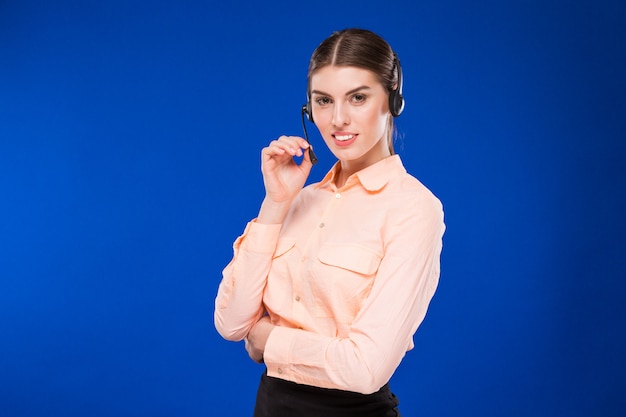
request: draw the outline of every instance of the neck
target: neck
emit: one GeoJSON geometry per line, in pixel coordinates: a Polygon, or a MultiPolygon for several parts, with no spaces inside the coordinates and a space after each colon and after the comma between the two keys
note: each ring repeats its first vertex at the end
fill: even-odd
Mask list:
{"type": "Polygon", "coordinates": [[[341,188],[351,175],[392,155],[392,152],[389,145],[388,130],[378,141],[375,145],[364,154],[357,158],[353,159],[346,159],[340,160],[340,170],[335,181],[336,188],[341,188]]]}
{"type": "Polygon", "coordinates": [[[355,163],[351,161],[340,161],[340,169],[337,176],[335,183],[336,187],[339,188],[343,187],[350,176],[359,171],[367,167],[369,165],[355,163]]]}
{"type": "Polygon", "coordinates": [[[340,161],[340,168],[335,178],[335,186],[339,188],[343,187],[349,177],[358,172],[392,155],[391,154],[387,154],[377,160],[369,163],[358,163],[354,161],[340,161]]]}

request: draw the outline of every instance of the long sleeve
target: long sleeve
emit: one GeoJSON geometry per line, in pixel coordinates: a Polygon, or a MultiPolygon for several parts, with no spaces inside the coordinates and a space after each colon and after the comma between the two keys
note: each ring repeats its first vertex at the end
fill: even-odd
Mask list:
{"type": "Polygon", "coordinates": [[[388,216],[390,220],[380,232],[385,243],[384,251],[369,294],[351,323],[344,337],[320,334],[316,332],[281,326],[275,328],[268,339],[264,357],[268,370],[268,375],[315,386],[342,389],[364,393],[375,392],[389,380],[406,352],[413,347],[412,336],[423,319],[438,282],[442,239],[445,228],[441,203],[431,193],[421,193],[415,198],[390,211],[388,216]]]}
{"type": "Polygon", "coordinates": [[[228,340],[237,341],[242,340],[263,313],[262,299],[264,290],[281,226],[259,224],[253,221],[247,225],[243,234],[233,244],[234,256],[230,263],[224,268],[215,303],[214,318],[215,327],[222,337],[228,340]]]}
{"type": "Polygon", "coordinates": [[[230,340],[242,340],[263,313],[267,312],[274,326],[265,346],[264,359],[270,376],[308,385],[365,393],[375,392],[389,380],[408,350],[413,349],[413,336],[423,319],[438,284],[442,238],[445,228],[441,203],[425,186],[406,172],[398,156],[394,155],[353,174],[339,190],[333,181],[341,166],[337,163],[321,182],[305,187],[291,205],[282,225],[267,226],[251,222],[242,236],[234,243],[234,258],[224,270],[216,301],[215,325],[222,336],[230,340]]]}

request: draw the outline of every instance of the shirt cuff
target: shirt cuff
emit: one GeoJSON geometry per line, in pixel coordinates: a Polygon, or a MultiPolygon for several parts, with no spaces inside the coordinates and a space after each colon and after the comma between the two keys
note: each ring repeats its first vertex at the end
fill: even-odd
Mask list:
{"type": "Polygon", "coordinates": [[[291,353],[295,335],[293,329],[279,326],[275,326],[269,336],[264,351],[264,360],[268,370],[268,376],[270,376],[293,381],[293,373],[291,367],[291,353]]]}
{"type": "Polygon", "coordinates": [[[244,238],[241,242],[241,249],[258,253],[273,253],[276,247],[282,224],[261,224],[253,220],[247,224],[246,228],[242,236],[244,238]]]}
{"type": "Polygon", "coordinates": [[[276,326],[270,334],[266,343],[264,353],[264,359],[268,372],[268,376],[279,378],[297,383],[327,388],[339,388],[330,379],[329,371],[334,366],[326,363],[326,353],[328,345],[333,339],[322,335],[298,329],[280,326],[276,326]]]}

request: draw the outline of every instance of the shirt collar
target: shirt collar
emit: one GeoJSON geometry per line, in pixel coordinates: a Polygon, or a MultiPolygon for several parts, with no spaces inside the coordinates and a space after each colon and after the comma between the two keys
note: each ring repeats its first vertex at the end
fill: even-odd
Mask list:
{"type": "MultiPolygon", "coordinates": [[[[347,179],[346,186],[358,181],[367,191],[373,192],[381,190],[394,176],[405,173],[406,171],[398,154],[396,154],[385,158],[374,164],[357,172],[347,179]]],[[[318,185],[318,188],[334,183],[334,180],[340,169],[340,162],[338,161],[326,175],[318,185]]]]}

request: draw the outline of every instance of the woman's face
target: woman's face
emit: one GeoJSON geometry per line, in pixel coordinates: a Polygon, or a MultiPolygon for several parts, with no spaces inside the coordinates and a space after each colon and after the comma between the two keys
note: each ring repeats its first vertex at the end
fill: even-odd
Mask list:
{"type": "Polygon", "coordinates": [[[387,139],[387,123],[389,116],[388,94],[372,71],[356,67],[328,65],[317,70],[311,77],[310,84],[313,119],[329,149],[341,161],[344,168],[350,167],[354,170],[362,169],[390,155],[387,139]]]}

